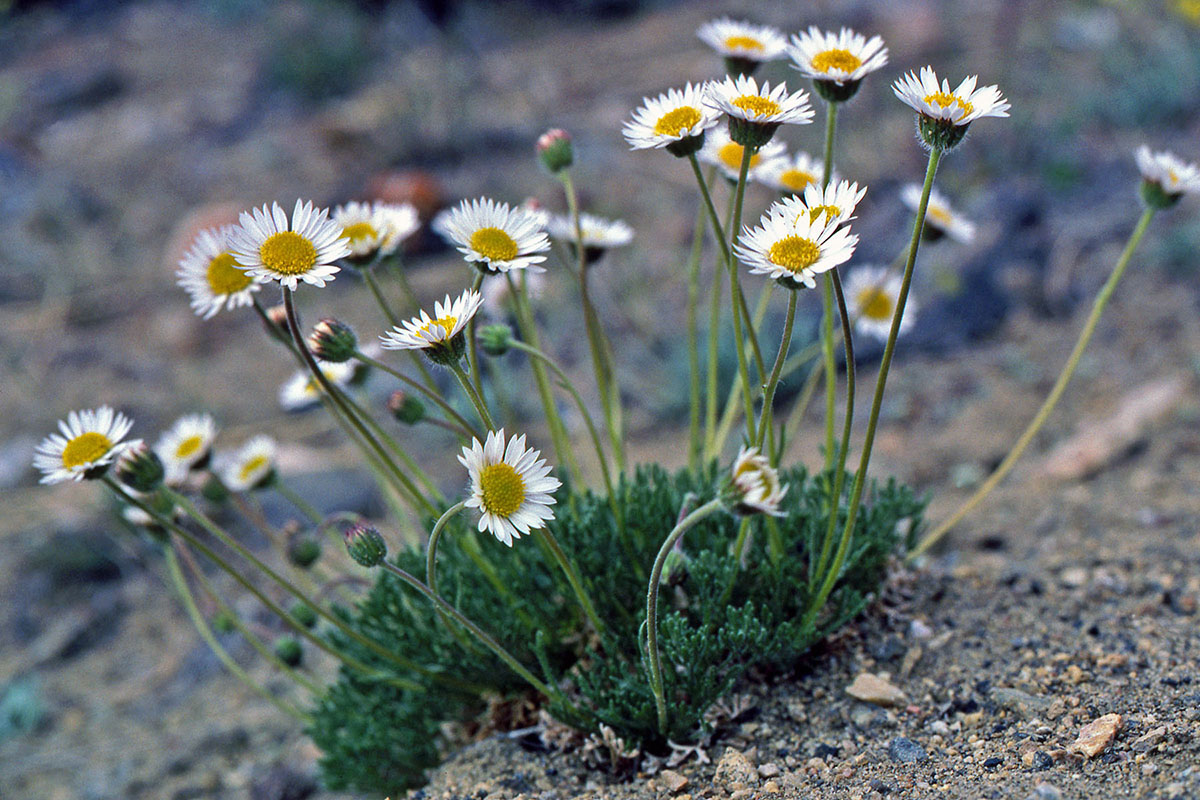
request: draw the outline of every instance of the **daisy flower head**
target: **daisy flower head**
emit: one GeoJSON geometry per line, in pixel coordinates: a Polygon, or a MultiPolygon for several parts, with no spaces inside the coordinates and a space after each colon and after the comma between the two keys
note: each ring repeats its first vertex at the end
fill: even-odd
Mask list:
{"type": "Polygon", "coordinates": [[[950,150],[962,140],[970,123],[981,117],[1007,117],[1010,106],[995,85],[977,87],[977,76],[968,76],[952,91],[947,80],[939,82],[933,67],[921,68],[919,75],[910,73],[895,81],[892,88],[898,98],[917,112],[917,123],[920,139],[929,149],[950,150]]]}
{"type": "MultiPolygon", "coordinates": [[[[634,231],[624,220],[613,220],[587,213],[580,213],[579,224],[585,261],[590,264],[599,259],[608,249],[628,245],[633,239],[634,231]]],[[[569,243],[573,249],[580,247],[573,218],[568,216],[552,216],[548,225],[548,232],[551,237],[569,243]]]]}
{"type": "Polygon", "coordinates": [[[756,25],[743,21],[736,21],[726,16],[700,26],[696,35],[724,58],[727,72],[736,75],[751,75],[762,62],[779,59],[786,53],[787,42],[783,33],[773,27],[756,25]]]}
{"type": "Polygon", "coordinates": [[[125,449],[140,443],[140,439],[127,442],[121,441],[133,425],[131,420],[106,405],[96,409],[70,412],[66,420],[58,423],[59,433],[50,434],[36,447],[33,462],[34,467],[42,472],[40,483],[51,484],[72,480],[94,479],[102,476],[109,466],[125,449]]]}
{"type": "Polygon", "coordinates": [[[221,481],[230,492],[243,492],[268,486],[275,476],[275,467],[277,446],[273,438],[265,435],[258,435],[246,442],[238,451],[221,459],[218,470],[221,481]]]}
{"type": "Polygon", "coordinates": [[[800,151],[793,154],[782,154],[762,161],[759,167],[753,171],[755,180],[782,193],[798,195],[802,194],[809,185],[820,186],[823,182],[824,165],[808,153],[800,151]]]}
{"type": "Polygon", "coordinates": [[[343,228],[329,219],[327,209],[316,209],[311,202],[297,200],[290,219],[278,203],[244,212],[239,217],[240,224],[231,232],[231,248],[236,263],[252,277],[262,282],[273,280],[294,291],[301,281],[322,288],[340,269],[334,262],[351,254],[349,240],[342,235],[343,228]]]}
{"type": "MultiPolygon", "coordinates": [[[[902,282],[902,277],[889,271],[886,267],[864,266],[854,269],[845,282],[845,294],[850,307],[850,315],[858,332],[885,341],[889,338],[893,318],[898,305],[902,282]]],[[[906,302],[898,333],[903,336],[914,324],[917,305],[910,295],[906,302]]]]}
{"type": "Polygon", "coordinates": [[[203,413],[183,416],[177,420],[159,438],[154,447],[155,452],[163,463],[165,470],[165,481],[168,485],[177,486],[185,480],[189,472],[195,469],[201,469],[208,464],[216,434],[216,426],[211,414],[203,413]]]}
{"type": "Polygon", "coordinates": [[[202,230],[177,265],[176,283],[188,293],[192,310],[204,319],[210,319],[220,311],[250,305],[253,293],[261,287],[247,272],[237,266],[231,250],[230,240],[234,225],[202,230]]]}
{"type": "Polygon", "coordinates": [[[1168,152],[1153,152],[1143,144],[1136,152],[1136,161],[1142,177],[1140,192],[1144,202],[1151,208],[1164,209],[1174,205],[1185,194],[1200,194],[1200,169],[1196,165],[1185,162],[1168,152]]]}
{"type": "Polygon", "coordinates": [[[423,350],[433,362],[446,366],[456,365],[466,353],[466,346],[464,329],[478,311],[483,301],[482,295],[478,291],[467,289],[454,301],[448,294],[442,302],[436,302],[432,318],[423,308],[419,316],[393,328],[380,337],[381,346],[385,349],[398,350],[423,350]]]}
{"type": "Polygon", "coordinates": [[[768,459],[758,449],[742,446],[732,466],[727,496],[735,512],[742,515],[766,514],[773,516],[784,516],[780,504],[788,488],[781,483],[777,470],[772,467],[768,459]]]}
{"type": "Polygon", "coordinates": [[[364,264],[378,252],[384,233],[381,229],[375,207],[365,202],[352,201],[334,208],[330,216],[332,223],[340,227],[342,237],[346,238],[349,251],[348,259],[357,264],[364,264]]]}
{"type": "Polygon", "coordinates": [[[869,39],[844,26],[838,33],[824,32],[812,25],[808,31],[792,36],[788,52],[792,60],[792,66],[813,81],[816,91],[828,102],[843,102],[853,97],[863,77],[887,64],[888,52],[881,37],[875,36],[869,39]]]}
{"type": "Polygon", "coordinates": [[[379,203],[374,206],[378,227],[383,235],[378,248],[380,255],[385,257],[394,254],[402,243],[419,230],[420,220],[418,210],[410,203],[379,203]]]}
{"type": "Polygon", "coordinates": [[[509,439],[506,446],[504,429],[489,432],[483,445],[475,438],[469,447],[463,447],[458,459],[468,471],[470,479],[470,494],[464,505],[481,510],[478,531],[487,531],[510,548],[513,540],[541,528],[555,516],[549,507],[556,502],[553,494],[562,484],[550,474],[551,468],[536,450],[526,447],[524,434],[509,439]]]}
{"type": "MultiPolygon", "coordinates": [[[[737,182],[743,157],[745,151],[742,145],[732,140],[726,129],[718,128],[710,132],[697,156],[701,162],[717,166],[722,176],[732,183],[737,182]]],[[[747,180],[757,180],[758,172],[773,160],[783,156],[786,146],[781,142],[770,142],[751,153],[747,180]]]]}
{"type": "MultiPolygon", "coordinates": [[[[962,244],[968,244],[974,239],[976,227],[973,223],[958,213],[951,205],[947,198],[936,189],[931,188],[922,235],[928,241],[937,241],[947,236],[962,244]]],[[[914,213],[919,209],[922,190],[922,186],[915,184],[908,184],[901,191],[901,201],[914,213]]]]}
{"type": "Polygon", "coordinates": [[[486,275],[505,272],[515,269],[544,269],[538,265],[547,258],[542,253],[550,248],[550,242],[544,230],[544,216],[521,207],[510,208],[507,203],[498,203],[486,197],[470,201],[463,201],[453,209],[438,215],[434,222],[434,229],[461,252],[466,260],[486,275]]]}
{"type": "MultiPolygon", "coordinates": [[[[285,411],[294,412],[306,410],[320,402],[323,390],[315,376],[307,370],[298,370],[280,388],[278,394],[279,403],[285,411]]],[[[318,367],[328,382],[337,388],[349,385],[356,373],[356,365],[354,361],[338,362],[326,362],[317,360],[318,367]]]]}
{"type": "Polygon", "coordinates": [[[781,202],[770,207],[756,228],[744,227],[740,240],[734,249],[739,259],[750,267],[750,274],[765,274],[786,288],[815,287],[815,275],[825,272],[848,260],[853,254],[859,237],[849,233],[849,227],[841,227],[821,214],[814,218],[809,213],[798,213],[794,205],[781,202]]]}
{"type": "Polygon", "coordinates": [[[807,214],[814,223],[823,214],[827,222],[837,225],[843,225],[854,219],[854,211],[866,192],[866,187],[860,188],[856,182],[841,181],[837,183],[831,183],[823,189],[817,184],[810,184],[805,190],[802,198],[790,197],[780,201],[780,206],[800,214],[807,214]]]}
{"type": "Polygon", "coordinates": [[[643,103],[624,124],[622,133],[631,149],[652,149],[663,148],[676,157],[685,157],[698,151],[704,144],[706,131],[716,126],[721,115],[703,102],[703,86],[689,83],[682,90],[673,88],[655,98],[644,98],[643,103]]]}
{"type": "Polygon", "coordinates": [[[808,93],[802,90],[788,95],[786,84],[781,83],[773,89],[768,82],[758,85],[752,77],[742,76],[735,78],[727,76],[723,82],[711,81],[705,85],[704,100],[710,107],[727,115],[729,122],[728,129],[732,139],[742,145],[757,148],[769,142],[781,124],[806,124],[811,122],[814,112],[810,104],[808,93]]]}

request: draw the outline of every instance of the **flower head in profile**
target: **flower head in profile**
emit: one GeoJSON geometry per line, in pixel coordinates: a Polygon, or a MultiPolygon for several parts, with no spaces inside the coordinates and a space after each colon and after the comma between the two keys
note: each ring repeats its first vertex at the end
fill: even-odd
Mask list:
{"type": "Polygon", "coordinates": [[[1183,195],[1200,193],[1200,169],[1196,165],[1185,162],[1168,152],[1153,152],[1143,144],[1136,152],[1136,160],[1142,179],[1141,195],[1149,207],[1161,209],[1173,206],[1183,195]]]}
{"type": "Polygon", "coordinates": [[[773,516],[783,516],[780,504],[788,488],[781,483],[777,470],[771,466],[767,457],[759,452],[758,448],[748,448],[743,446],[736,457],[731,471],[728,493],[734,511],[742,515],[765,514],[773,516]]]}
{"type": "MultiPolygon", "coordinates": [[[[581,213],[579,220],[585,259],[588,263],[596,261],[609,249],[628,245],[633,240],[634,230],[623,220],[613,220],[587,213],[581,213]]],[[[550,237],[569,243],[574,249],[579,246],[576,229],[573,218],[566,216],[552,216],[547,226],[550,237]]]]}
{"type": "Polygon", "coordinates": [[[810,185],[820,186],[823,182],[824,166],[820,161],[806,152],[799,151],[793,154],[783,154],[764,160],[753,172],[754,180],[785,194],[801,195],[810,185]]]}
{"type": "MultiPolygon", "coordinates": [[[[736,182],[739,176],[741,164],[745,150],[742,145],[732,140],[726,130],[718,128],[709,133],[702,148],[696,155],[701,162],[716,166],[723,177],[732,182],[736,182]]],[[[785,148],[784,143],[773,141],[752,152],[749,163],[748,180],[757,180],[759,169],[763,169],[773,160],[783,155],[785,148]]]]}
{"type": "Polygon", "coordinates": [[[278,203],[244,212],[239,217],[240,224],[232,230],[230,240],[232,253],[236,263],[252,277],[263,282],[275,280],[294,291],[301,281],[321,288],[341,269],[333,263],[351,253],[350,248],[340,226],[330,220],[326,209],[316,209],[311,202],[297,200],[290,219],[278,203]]]}
{"type": "MultiPolygon", "coordinates": [[[[973,240],[975,233],[975,225],[956,211],[945,196],[935,189],[931,189],[926,211],[925,223],[922,234],[928,241],[936,241],[946,236],[962,244],[968,244],[973,240]]],[[[901,191],[901,201],[914,213],[919,209],[922,190],[922,186],[915,184],[908,184],[901,191]]]]}
{"type": "Polygon", "coordinates": [[[423,350],[436,363],[447,365],[456,364],[464,356],[466,347],[464,329],[478,311],[483,301],[482,296],[479,292],[469,289],[453,301],[448,294],[442,302],[436,302],[432,318],[423,308],[418,316],[393,328],[380,337],[381,346],[385,349],[398,350],[423,350]]]}
{"type": "Polygon", "coordinates": [[[506,447],[504,430],[489,432],[483,445],[475,438],[469,447],[463,447],[458,459],[468,471],[470,479],[470,495],[465,502],[467,507],[480,509],[481,513],[478,530],[491,532],[502,543],[511,546],[513,540],[545,525],[554,515],[550,508],[556,502],[552,494],[562,485],[559,480],[550,475],[551,468],[535,449],[525,447],[525,435],[509,438],[506,447]]]}
{"type": "Polygon", "coordinates": [[[780,200],[780,207],[799,214],[807,214],[814,223],[823,214],[827,221],[836,225],[842,225],[854,219],[854,211],[866,192],[866,186],[860,189],[857,183],[841,181],[837,183],[831,183],[823,189],[818,184],[810,184],[805,190],[802,198],[791,197],[780,200]]]}
{"type": "MultiPolygon", "coordinates": [[[[280,387],[278,395],[279,403],[284,410],[293,412],[307,410],[320,402],[324,392],[321,385],[309,370],[297,370],[291,378],[280,387]]],[[[356,374],[356,361],[338,362],[326,362],[317,360],[318,368],[329,383],[336,387],[348,386],[356,374]]]]}
{"type": "Polygon", "coordinates": [[[963,139],[970,123],[982,117],[1007,117],[1010,106],[995,85],[977,87],[977,76],[968,76],[952,91],[947,80],[939,82],[932,67],[921,68],[919,76],[911,72],[894,82],[893,90],[897,97],[916,111],[918,128],[921,139],[928,147],[940,150],[951,149],[963,139]]]}
{"type": "Polygon", "coordinates": [[[121,441],[133,425],[131,420],[106,405],[96,409],[70,412],[66,420],[58,423],[60,433],[50,434],[36,447],[33,463],[34,467],[42,472],[41,483],[51,484],[72,480],[94,479],[104,474],[110,464],[127,448],[140,443],[140,439],[127,442],[121,441]]]}
{"type": "Polygon", "coordinates": [[[224,486],[231,492],[244,492],[267,485],[274,476],[277,446],[273,438],[265,435],[259,435],[252,438],[234,453],[219,460],[217,471],[224,486]]]}
{"type": "Polygon", "coordinates": [[[758,148],[770,141],[778,127],[783,124],[806,124],[811,122],[814,114],[807,92],[801,90],[789,95],[786,85],[781,83],[773,89],[768,82],[758,85],[751,76],[727,77],[721,82],[712,81],[705,85],[704,100],[711,108],[727,115],[729,122],[729,132],[732,139],[741,145],[758,148]]]}
{"type": "MultiPolygon", "coordinates": [[[[898,305],[902,282],[902,276],[890,273],[886,267],[862,266],[852,270],[845,283],[845,293],[850,309],[850,316],[857,331],[883,341],[889,337],[893,318],[898,305]]],[[[913,326],[918,306],[911,297],[906,298],[905,308],[898,333],[903,336],[913,326]]]]}
{"type": "Polygon", "coordinates": [[[825,32],[811,25],[808,31],[792,36],[789,51],[793,67],[812,80],[818,93],[831,102],[844,102],[853,96],[863,78],[887,64],[888,52],[881,37],[875,35],[870,39],[843,26],[839,33],[825,32]]]}
{"type": "Polygon", "coordinates": [[[780,58],[786,53],[787,41],[783,33],[773,27],[757,25],[724,17],[704,24],[698,29],[697,36],[716,51],[725,59],[727,72],[737,75],[750,75],[764,62],[780,58]]]}
{"type": "Polygon", "coordinates": [[[202,230],[196,237],[191,246],[179,262],[176,272],[176,283],[188,293],[192,310],[204,319],[210,319],[221,310],[246,306],[252,303],[252,295],[261,288],[251,275],[236,265],[231,249],[232,226],[202,230]]]}
{"type": "Polygon", "coordinates": [[[464,259],[486,274],[529,268],[541,270],[539,264],[547,258],[542,253],[550,248],[550,242],[544,230],[544,217],[521,207],[510,208],[507,203],[498,203],[486,197],[476,200],[464,201],[454,208],[439,214],[433,222],[433,228],[464,255],[464,259]]]}
{"type": "Polygon", "coordinates": [[[821,213],[814,218],[809,213],[798,213],[795,205],[781,202],[770,207],[756,228],[745,227],[734,252],[740,260],[749,266],[751,274],[765,274],[787,288],[796,289],[802,286],[815,287],[815,277],[847,261],[853,254],[858,237],[849,233],[849,227],[841,227],[821,213]]]}
{"type": "Polygon", "coordinates": [[[673,88],[655,98],[644,98],[643,103],[623,126],[623,136],[632,149],[664,148],[677,157],[692,155],[703,145],[706,131],[716,126],[720,119],[720,113],[703,103],[703,86],[688,83],[683,90],[673,88]]]}
{"type": "Polygon", "coordinates": [[[177,485],[183,482],[190,470],[203,468],[208,462],[216,434],[216,426],[211,414],[202,413],[183,416],[161,435],[153,448],[165,467],[165,482],[169,485],[177,485]]]}
{"type": "Polygon", "coordinates": [[[333,223],[342,227],[342,235],[347,239],[350,252],[349,259],[359,263],[364,263],[377,256],[388,256],[395,252],[401,243],[419,228],[419,218],[416,209],[410,204],[402,204],[350,202],[335,208],[331,216],[333,223]]]}

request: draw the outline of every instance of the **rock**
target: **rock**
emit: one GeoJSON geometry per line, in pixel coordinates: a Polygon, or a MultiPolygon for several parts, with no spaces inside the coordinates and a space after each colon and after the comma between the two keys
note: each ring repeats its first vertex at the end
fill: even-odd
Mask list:
{"type": "Polygon", "coordinates": [[[749,760],[742,752],[732,748],[727,748],[719,759],[714,776],[714,782],[725,785],[728,789],[734,784],[746,785],[757,781],[757,772],[749,760]]]}
{"type": "Polygon", "coordinates": [[[1123,720],[1120,714],[1109,713],[1085,725],[1080,731],[1076,741],[1069,746],[1068,751],[1077,752],[1091,758],[1095,757],[1111,742],[1122,725],[1123,720]]]}
{"type": "Polygon", "coordinates": [[[659,775],[660,779],[670,794],[677,794],[689,784],[689,779],[674,770],[665,769],[659,775]]]}
{"type": "Polygon", "coordinates": [[[758,767],[758,773],[763,778],[770,778],[777,777],[781,771],[778,765],[771,763],[767,763],[758,767]]]}
{"type": "Polygon", "coordinates": [[[859,674],[846,689],[847,694],[862,701],[883,706],[896,706],[905,702],[906,698],[904,692],[884,678],[870,673],[863,672],[859,674]]]}
{"type": "Polygon", "coordinates": [[[765,783],[762,788],[762,791],[767,794],[777,794],[781,792],[781,788],[779,784],[772,780],[765,783]]]}
{"type": "Polygon", "coordinates": [[[1044,782],[1036,785],[1032,794],[1028,796],[1028,800],[1061,800],[1062,796],[1062,792],[1052,785],[1044,782]]]}
{"type": "Polygon", "coordinates": [[[1152,749],[1160,743],[1166,738],[1167,730],[1167,726],[1161,726],[1148,732],[1137,739],[1131,745],[1131,749],[1137,752],[1146,752],[1152,749]]]}
{"type": "Polygon", "coordinates": [[[1045,698],[1033,695],[1017,689],[1004,687],[992,688],[990,696],[998,705],[1011,711],[1023,717],[1030,717],[1044,712],[1050,707],[1051,701],[1045,698]]]}
{"type": "Polygon", "coordinates": [[[898,737],[891,740],[888,745],[887,752],[891,759],[899,763],[922,763],[928,760],[928,756],[924,749],[917,743],[904,737],[898,737]]]}

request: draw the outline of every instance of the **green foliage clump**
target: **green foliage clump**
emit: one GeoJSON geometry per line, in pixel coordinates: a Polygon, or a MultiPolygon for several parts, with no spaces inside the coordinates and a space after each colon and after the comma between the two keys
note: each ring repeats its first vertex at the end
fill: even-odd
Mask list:
{"type": "MultiPolygon", "coordinates": [[[[804,614],[819,588],[811,577],[827,524],[831,476],[797,469],[782,475],[789,487],[779,519],[756,517],[744,522],[729,514],[710,515],[688,531],[660,597],[660,639],[670,717],[666,737],[659,732],[644,659],[647,578],[657,552],[683,511],[718,493],[718,470],[670,474],[658,467],[643,467],[618,487],[615,500],[625,524],[619,525],[608,498],[589,492],[562,492],[553,531],[575,562],[607,631],[592,637],[565,578],[536,535],[507,549],[460,516],[453,520],[439,551],[438,582],[441,595],[484,628],[550,685],[568,685],[576,708],[551,701],[548,709],[557,719],[591,732],[606,723],[627,740],[654,751],[704,733],[704,713],[750,669],[789,669],[813,644],[858,614],[882,581],[888,556],[911,543],[925,503],[894,482],[870,488],[871,503],[861,511],[841,579],[821,614],[807,623],[804,614]],[[742,524],[750,526],[742,565],[731,555],[742,524]]],[[[371,592],[353,612],[341,610],[353,628],[426,667],[425,673],[405,672],[425,687],[423,693],[389,684],[393,665],[351,640],[334,635],[336,645],[380,671],[371,677],[345,668],[317,706],[310,734],[324,752],[322,767],[329,788],[391,793],[422,782],[424,770],[437,762],[440,723],[480,714],[483,694],[513,695],[529,687],[488,651],[442,620],[424,599],[391,574],[381,571],[371,592]]],[[[425,575],[424,553],[414,549],[397,553],[394,563],[415,575],[425,575]]]]}

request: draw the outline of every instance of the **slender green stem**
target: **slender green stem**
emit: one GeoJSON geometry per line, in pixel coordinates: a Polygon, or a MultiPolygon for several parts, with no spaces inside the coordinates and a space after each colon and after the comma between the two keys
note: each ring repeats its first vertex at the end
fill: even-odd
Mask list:
{"type": "Polygon", "coordinates": [[[426,584],[433,593],[437,595],[436,570],[436,562],[437,548],[442,532],[449,521],[466,507],[465,501],[460,501],[451,507],[439,517],[432,530],[427,544],[426,559],[426,584]]]}
{"type": "MultiPolygon", "coordinates": [[[[823,312],[821,330],[821,341],[824,363],[826,412],[825,417],[825,465],[827,470],[831,468],[836,457],[834,435],[836,395],[836,375],[834,351],[834,307],[833,276],[827,271],[822,282],[823,312]]],[[[838,104],[828,100],[825,105],[827,111],[825,137],[822,188],[829,186],[833,170],[833,157],[838,104]]]]}
{"type": "Polygon", "coordinates": [[[310,718],[291,704],[281,700],[252,678],[240,666],[218,641],[196,604],[194,597],[180,569],[174,546],[167,546],[166,551],[166,564],[173,584],[194,626],[216,656],[229,671],[248,687],[268,701],[278,709],[306,725],[312,723],[310,718]]]}
{"type": "Polygon", "coordinates": [[[356,350],[354,355],[355,359],[391,375],[422,394],[437,405],[440,409],[462,429],[462,433],[469,437],[481,438],[479,434],[465,417],[454,409],[439,392],[432,391],[417,381],[382,362],[364,353],[360,350],[356,350]]]}
{"type": "Polygon", "coordinates": [[[790,289],[788,300],[784,328],[779,348],[769,381],[764,388],[763,402],[758,429],[756,444],[760,451],[763,447],[768,429],[772,427],[772,411],[775,392],[779,382],[781,373],[791,341],[796,313],[798,292],[790,289]]]}
{"type": "MultiPolygon", "coordinates": [[[[724,448],[735,418],[737,411],[736,399],[741,387],[741,375],[735,375],[729,391],[718,427],[709,452],[709,458],[717,457],[724,448]]],[[[763,286],[753,318],[755,327],[761,326],[768,307],[771,285],[768,283],[763,286]]],[[[767,376],[764,371],[761,376],[764,384],[767,376]]],[[[768,431],[769,437],[772,432],[768,431]]]]}
{"type": "MultiPolygon", "coordinates": [[[[476,332],[478,321],[478,314],[472,316],[467,325],[466,334],[468,345],[468,362],[470,370],[471,380],[481,400],[484,392],[480,372],[476,332]]],[[[471,287],[473,291],[478,292],[482,285],[484,274],[477,271],[471,287]]]]}
{"type": "Polygon", "coordinates": [[[658,595],[662,572],[667,558],[674,544],[692,527],[699,521],[721,509],[723,504],[718,497],[693,511],[677,524],[664,541],[656,557],[649,579],[647,593],[647,657],[650,673],[649,682],[655,701],[659,732],[666,736],[668,720],[661,660],[658,644],[658,595]]]}
{"type": "MultiPolygon", "coordinates": [[[[747,441],[753,441],[755,436],[753,399],[750,387],[750,377],[743,345],[743,335],[741,311],[741,292],[738,272],[728,249],[726,249],[727,260],[730,276],[730,287],[735,346],[742,383],[743,402],[747,428],[747,441]]],[[[742,160],[736,190],[731,241],[736,243],[740,236],[743,202],[750,162],[754,152],[751,147],[744,147],[742,160]]],[[[748,314],[745,323],[750,326],[748,314]]]]}
{"type": "Polygon", "coordinates": [[[390,326],[400,326],[400,320],[393,310],[383,294],[378,282],[374,276],[372,269],[368,266],[360,271],[365,283],[376,301],[390,326]]]}
{"type": "Polygon", "coordinates": [[[888,375],[910,287],[929,198],[942,151],[931,149],[920,202],[916,216],[906,264],[889,334],[881,360],[861,455],[847,511],[847,518],[833,562],[824,576],[824,580],[805,617],[805,623],[811,624],[824,605],[840,575],[860,507],[888,375]]]}
{"type": "Polygon", "coordinates": [[[701,433],[701,385],[698,332],[699,273],[707,215],[702,204],[698,209],[694,228],[693,241],[687,265],[687,296],[686,323],[688,343],[689,385],[689,412],[688,461],[689,469],[694,472],[699,469],[702,450],[701,433]]]}
{"type": "MultiPolygon", "coordinates": [[[[719,354],[720,311],[724,283],[721,265],[728,261],[725,252],[726,240],[713,206],[707,183],[703,183],[701,191],[713,226],[713,235],[721,247],[721,263],[714,266],[710,297],[707,364],[705,443],[706,459],[710,459],[717,428],[718,402],[719,354]]],[[[734,195],[730,192],[726,218],[732,219],[734,195]]],[[[737,395],[735,391],[726,403],[727,409],[737,395]]],[[[695,173],[699,176],[699,166],[692,158],[695,173]]]]}
{"type": "Polygon", "coordinates": [[[598,634],[603,638],[607,631],[606,627],[600,619],[592,602],[573,563],[568,558],[549,528],[545,526],[536,530],[550,550],[555,560],[564,573],[584,612],[598,634]]]}
{"type": "Polygon", "coordinates": [[[955,525],[988,496],[1009,472],[1047,420],[1059,401],[1080,362],[1082,356],[1093,335],[1099,319],[1155,214],[1155,208],[1146,208],[1132,233],[1111,274],[1097,295],[1085,324],[1063,369],[1043,404],[1010,451],[988,479],[950,517],[921,539],[910,555],[909,560],[916,558],[935,544],[955,525]]]}
{"type": "Polygon", "coordinates": [[[389,433],[373,418],[371,414],[340,387],[334,386],[334,390],[338,395],[340,399],[370,430],[374,436],[388,448],[421,483],[436,502],[444,502],[444,497],[441,491],[425,471],[389,433]]]}
{"type": "Polygon", "coordinates": [[[496,430],[495,424],[485,403],[478,393],[471,380],[458,362],[450,364],[450,369],[457,379],[464,392],[469,399],[487,430],[496,430]]]}

